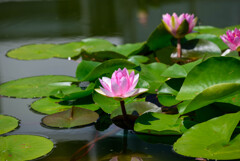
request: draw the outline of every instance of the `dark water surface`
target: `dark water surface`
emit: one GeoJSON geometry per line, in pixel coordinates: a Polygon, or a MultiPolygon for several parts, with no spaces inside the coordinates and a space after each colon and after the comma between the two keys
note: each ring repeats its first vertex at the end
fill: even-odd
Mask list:
{"type": "MultiPolygon", "coordinates": [[[[7,51],[26,44],[45,43],[60,43],[72,41],[79,41],[84,38],[91,37],[98,37],[106,39],[116,44],[145,41],[149,35],[156,27],[160,23],[162,14],[176,12],[179,14],[184,12],[193,13],[199,17],[199,25],[212,25],[218,27],[223,27],[240,24],[240,12],[239,8],[240,4],[240,0],[134,0],[32,0],[0,0],[0,83],[20,78],[41,75],[65,75],[74,76],[78,63],[61,59],[57,59],[26,61],[21,61],[5,57],[7,51]]],[[[50,138],[56,143],[56,147],[50,155],[37,160],[50,161],[68,161],[76,151],[89,142],[100,136],[108,136],[95,143],[90,152],[79,160],[88,161],[97,161],[106,156],[112,153],[119,153],[127,149],[129,153],[135,153],[136,156],[141,155],[144,161],[190,161],[194,159],[181,156],[173,152],[172,147],[168,145],[147,143],[134,134],[130,132],[127,139],[127,148],[126,147],[126,138],[123,140],[123,130],[118,130],[113,126],[104,132],[96,131],[94,126],[90,126],[82,128],[66,129],[57,130],[45,128],[40,125],[41,120],[44,115],[41,115],[29,110],[29,106],[35,99],[24,99],[0,98],[0,113],[8,115],[14,116],[21,120],[20,128],[7,134],[29,134],[46,136],[50,138]]]]}

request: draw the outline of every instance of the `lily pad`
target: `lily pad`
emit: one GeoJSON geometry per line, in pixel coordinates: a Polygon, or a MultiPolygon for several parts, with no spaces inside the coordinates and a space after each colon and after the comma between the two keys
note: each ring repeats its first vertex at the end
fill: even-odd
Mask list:
{"type": "MultiPolygon", "coordinates": [[[[98,92],[94,92],[93,95],[93,99],[96,104],[100,106],[103,111],[110,114],[116,109],[120,107],[120,101],[118,101],[110,97],[107,97],[97,93],[98,92]]],[[[144,99],[134,99],[134,97],[130,97],[124,100],[126,105],[129,103],[131,103],[137,101],[144,101],[144,99]]]]}
{"type": "Polygon", "coordinates": [[[51,91],[56,90],[54,89],[64,88],[64,86],[69,86],[69,83],[66,85],[61,84],[57,85],[51,85],[58,82],[74,82],[78,81],[75,78],[67,76],[51,75],[47,75],[45,76],[41,76],[29,77],[11,81],[5,83],[0,85],[0,95],[5,96],[21,98],[33,98],[38,97],[49,96],[51,91]]]}
{"type": "Polygon", "coordinates": [[[167,31],[163,23],[160,23],[154,31],[152,32],[147,41],[147,46],[151,49],[149,50],[155,51],[155,50],[163,48],[168,46],[171,45],[171,39],[173,38],[171,34],[167,31]]]}
{"type": "Polygon", "coordinates": [[[137,65],[140,65],[141,63],[145,63],[150,59],[148,57],[139,55],[135,55],[130,57],[129,57],[128,61],[129,61],[137,65]]]}
{"type": "Polygon", "coordinates": [[[182,155],[193,157],[198,157],[211,159],[224,160],[240,159],[240,134],[233,138],[231,138],[233,132],[239,122],[240,118],[240,112],[232,114],[227,114],[217,118],[212,119],[206,122],[196,125],[191,128],[185,133],[182,136],[174,145],[174,151],[182,155]]]}
{"type": "Polygon", "coordinates": [[[10,135],[12,136],[0,137],[0,157],[1,161],[19,161],[32,160],[40,157],[45,155],[50,152],[53,148],[54,145],[52,141],[46,138],[40,136],[26,135],[10,135]]]}
{"type": "Polygon", "coordinates": [[[175,97],[178,93],[183,83],[184,79],[182,78],[173,78],[166,81],[166,82],[161,85],[158,92],[156,93],[161,94],[168,94],[175,95],[175,97]]]}
{"type": "Polygon", "coordinates": [[[60,112],[65,111],[73,107],[73,106],[78,107],[84,108],[87,109],[94,111],[100,108],[99,107],[99,106],[95,104],[91,103],[87,104],[71,105],[65,105],[60,103],[64,100],[60,99],[54,99],[47,97],[48,98],[43,98],[34,102],[31,104],[31,108],[36,111],[45,114],[52,114],[60,112]]]}
{"type": "MultiPolygon", "coordinates": [[[[207,60],[198,65],[191,70],[185,80],[178,94],[176,99],[181,100],[189,100],[194,98],[202,92],[208,88],[212,87],[212,89],[217,90],[221,88],[221,84],[226,86],[226,88],[229,84],[229,88],[231,88],[235,85],[236,85],[240,84],[240,73],[238,69],[240,68],[240,61],[234,58],[228,57],[213,57],[215,58],[210,58],[207,60]]],[[[219,92],[216,91],[212,91],[215,95],[219,92]]],[[[235,90],[238,90],[235,88],[234,86],[235,90]]]]}
{"type": "Polygon", "coordinates": [[[87,39],[83,39],[82,41],[78,42],[73,42],[61,44],[36,44],[23,46],[19,48],[12,50],[7,53],[7,56],[18,59],[23,60],[44,59],[46,59],[54,57],[63,58],[74,57],[78,55],[82,52],[92,53],[93,52],[101,51],[105,48],[109,48],[114,47],[109,41],[103,39],[89,38],[87,39]]]}
{"type": "Polygon", "coordinates": [[[136,121],[134,126],[134,130],[137,132],[150,134],[159,135],[178,135],[182,134],[185,129],[184,125],[183,124],[183,119],[179,118],[179,115],[171,115],[167,114],[159,113],[148,112],[139,117],[136,121]]]}
{"type": "Polygon", "coordinates": [[[177,100],[176,101],[176,96],[172,95],[166,95],[160,94],[162,95],[158,95],[158,99],[160,103],[164,106],[165,106],[169,107],[177,104],[181,101],[177,100]]]}
{"type": "Polygon", "coordinates": [[[193,68],[197,65],[203,61],[200,58],[199,60],[189,63],[183,65],[175,64],[167,68],[167,70],[165,70],[162,74],[162,76],[172,78],[182,78],[186,77],[189,72],[193,68]]]}
{"type": "Polygon", "coordinates": [[[7,133],[13,130],[18,127],[18,122],[20,121],[15,118],[10,116],[0,115],[0,135],[6,133],[7,133]]]}
{"type": "Polygon", "coordinates": [[[21,60],[25,60],[42,59],[46,59],[54,57],[54,53],[50,53],[46,51],[55,46],[54,44],[35,44],[33,45],[29,45],[23,46],[19,48],[12,50],[10,50],[7,54],[7,56],[13,58],[21,60]]]}
{"type": "Polygon", "coordinates": [[[65,88],[53,90],[50,94],[50,95],[55,97],[57,98],[61,98],[63,100],[72,100],[88,96],[89,95],[92,93],[95,85],[94,83],[90,83],[86,89],[84,90],[77,86],[70,86],[65,88]]]}
{"type": "Polygon", "coordinates": [[[181,61],[185,62],[186,61],[194,61],[199,59],[202,58],[206,57],[219,56],[221,55],[221,51],[218,46],[210,41],[201,39],[193,39],[188,41],[187,41],[182,44],[182,57],[180,58],[177,57],[177,53],[175,50],[175,52],[171,54],[171,58],[176,62],[181,61]]]}
{"type": "MultiPolygon", "coordinates": [[[[161,112],[161,108],[154,104],[150,102],[134,102],[132,103],[126,104],[126,113],[130,115],[134,113],[132,112],[137,112],[139,116],[146,112],[161,112]]],[[[111,113],[111,118],[113,118],[119,115],[122,115],[122,112],[120,107],[118,108],[111,113]]]]}
{"type": "Polygon", "coordinates": [[[115,60],[110,60],[106,61],[101,64],[91,63],[90,65],[89,62],[84,62],[84,64],[89,64],[89,67],[88,66],[86,71],[84,68],[86,67],[80,63],[76,71],[76,77],[81,81],[93,81],[95,80],[104,74],[112,73],[119,68],[121,68],[123,69],[124,67],[128,69],[132,69],[132,68],[136,67],[136,65],[126,60],[122,59],[113,59],[115,60]]]}
{"type": "Polygon", "coordinates": [[[167,69],[167,65],[160,63],[152,63],[147,65],[142,64],[141,67],[140,78],[141,78],[146,81],[150,84],[150,88],[148,92],[151,93],[156,93],[158,88],[159,88],[161,84],[165,82],[168,79],[160,75],[167,69]]]}
{"type": "Polygon", "coordinates": [[[87,125],[92,123],[96,121],[99,117],[99,116],[96,112],[86,109],[76,107],[72,107],[72,108],[66,111],[61,112],[50,115],[47,116],[43,118],[42,122],[46,125],[52,127],[65,128],[69,128],[79,126],[87,125]]]}

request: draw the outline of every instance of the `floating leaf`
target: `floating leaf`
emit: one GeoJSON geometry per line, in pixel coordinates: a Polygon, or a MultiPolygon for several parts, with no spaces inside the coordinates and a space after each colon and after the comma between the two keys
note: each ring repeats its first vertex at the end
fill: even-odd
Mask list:
{"type": "Polygon", "coordinates": [[[95,85],[94,83],[90,83],[86,89],[84,90],[77,86],[70,86],[65,88],[53,90],[50,94],[50,95],[55,97],[57,98],[61,98],[63,100],[72,100],[88,96],[89,95],[92,93],[95,85]]]}
{"type": "Polygon", "coordinates": [[[112,47],[110,50],[114,52],[118,53],[126,57],[128,57],[128,56],[136,54],[143,50],[144,46],[145,46],[145,42],[140,42],[142,43],[129,44],[119,45],[115,47],[112,47]]]}
{"type": "MultiPolygon", "coordinates": [[[[120,101],[118,101],[110,97],[107,97],[97,93],[98,92],[94,92],[93,95],[93,99],[96,104],[100,106],[103,111],[110,114],[116,109],[120,107],[120,101]]],[[[127,106],[127,104],[135,101],[139,101],[137,100],[138,99],[134,100],[134,97],[130,97],[126,99],[125,98],[125,103],[127,106]]]]}
{"type": "Polygon", "coordinates": [[[231,138],[231,136],[240,119],[240,112],[232,114],[227,114],[223,116],[209,120],[209,121],[196,125],[191,128],[185,133],[183,135],[174,145],[174,151],[182,155],[193,157],[198,157],[211,159],[224,160],[240,159],[240,135],[236,136],[235,138],[231,138]]]}
{"type": "Polygon", "coordinates": [[[43,120],[42,120],[45,125],[52,127],[65,128],[69,128],[73,127],[86,125],[90,124],[94,122],[98,119],[99,115],[95,112],[90,110],[76,107],[74,107],[70,109],[69,110],[49,115],[43,118],[43,120]]]}
{"type": "Polygon", "coordinates": [[[164,106],[165,106],[169,107],[177,104],[181,101],[177,100],[176,101],[176,96],[172,95],[159,95],[157,96],[160,103],[164,106]]]}
{"type": "Polygon", "coordinates": [[[177,95],[177,94],[181,87],[183,83],[184,79],[182,78],[173,78],[166,81],[166,82],[161,85],[158,92],[156,93],[161,94],[166,94],[177,95]]]}
{"type": "Polygon", "coordinates": [[[125,66],[127,69],[131,69],[135,67],[136,65],[126,60],[120,59],[113,59],[115,60],[110,60],[106,61],[101,64],[94,63],[90,63],[85,61],[83,61],[84,65],[83,66],[82,61],[79,65],[76,72],[76,77],[81,81],[93,81],[95,80],[104,74],[112,73],[119,68],[123,69],[125,66]],[[87,63],[87,70],[85,70],[85,67],[87,63]]]}
{"type": "Polygon", "coordinates": [[[137,132],[145,133],[149,134],[160,135],[177,135],[182,134],[184,129],[185,129],[183,123],[183,119],[179,119],[179,115],[171,115],[167,114],[159,113],[148,112],[139,117],[136,121],[134,126],[134,130],[137,132]]]}
{"type": "MultiPolygon", "coordinates": [[[[234,58],[228,57],[213,57],[215,58],[210,58],[193,68],[189,73],[183,84],[181,89],[177,96],[178,101],[179,100],[187,100],[192,99],[205,90],[210,87],[214,88],[216,90],[221,87],[221,85],[229,86],[233,86],[239,84],[240,82],[240,73],[238,70],[240,67],[240,61],[234,58]]],[[[219,92],[215,91],[215,95],[219,92]]]]}
{"type": "Polygon", "coordinates": [[[6,133],[7,133],[13,130],[18,127],[18,122],[20,121],[15,118],[10,116],[0,115],[0,135],[6,133]]]}
{"type": "Polygon", "coordinates": [[[99,50],[96,50],[92,51],[86,50],[86,52],[82,52],[81,55],[86,60],[93,60],[102,61],[112,59],[125,59],[129,56],[132,55],[137,54],[143,50],[145,46],[145,42],[141,42],[143,43],[127,44],[115,46],[111,44],[112,45],[100,46],[99,50]]]}
{"type": "Polygon", "coordinates": [[[1,161],[22,161],[35,159],[47,154],[48,153],[52,150],[54,145],[53,145],[52,141],[43,137],[31,135],[10,135],[12,136],[0,137],[0,157],[1,161]]]}
{"type": "Polygon", "coordinates": [[[5,83],[0,85],[0,95],[13,97],[22,98],[33,98],[38,97],[49,96],[51,91],[56,90],[54,89],[64,88],[64,86],[69,86],[69,84],[65,85],[60,84],[58,85],[51,85],[51,84],[59,82],[75,82],[77,81],[75,78],[67,76],[49,75],[45,75],[47,76],[41,76],[29,77],[11,81],[5,83]]]}
{"type": "Polygon", "coordinates": [[[239,93],[237,94],[232,96],[217,100],[217,102],[226,103],[231,104],[239,107],[238,108],[239,110],[240,106],[240,94],[239,93]]]}
{"type": "Polygon", "coordinates": [[[176,50],[175,52],[171,54],[171,57],[175,62],[180,61],[184,61],[182,62],[189,61],[194,61],[198,59],[206,57],[219,56],[221,55],[221,51],[218,46],[210,41],[201,39],[194,39],[192,40],[187,41],[183,43],[182,44],[182,55],[180,59],[179,57],[178,59],[177,54],[176,50]]]}
{"type": "MultiPolygon", "coordinates": [[[[137,112],[139,116],[140,115],[141,115],[146,112],[161,112],[161,108],[154,104],[150,102],[134,102],[132,103],[126,104],[126,110],[127,114],[131,115],[133,112],[137,112]]],[[[122,115],[122,112],[120,107],[118,108],[111,113],[111,118],[113,118],[119,115],[122,115]]]]}
{"type": "Polygon", "coordinates": [[[23,46],[19,48],[12,50],[10,50],[7,54],[7,56],[13,58],[23,60],[43,59],[46,59],[54,57],[54,53],[49,53],[46,51],[55,46],[54,44],[36,44],[32,45],[29,45],[23,46]]]}
{"type": "Polygon", "coordinates": [[[187,72],[186,71],[181,65],[175,64],[166,69],[162,74],[162,76],[166,77],[175,78],[182,78],[187,76],[187,72]]]}
{"type": "Polygon", "coordinates": [[[156,91],[160,86],[163,83],[168,79],[160,75],[167,69],[167,65],[160,63],[152,63],[147,65],[142,64],[141,67],[140,78],[144,79],[146,81],[150,84],[150,88],[148,92],[152,93],[156,93],[158,91],[156,91]]]}
{"type": "Polygon", "coordinates": [[[137,65],[140,65],[141,63],[145,63],[150,59],[148,57],[139,55],[137,55],[129,57],[128,61],[129,61],[137,65]]]}
{"type": "Polygon", "coordinates": [[[65,105],[60,103],[64,100],[60,99],[54,99],[47,97],[48,98],[43,98],[34,102],[31,104],[31,108],[36,111],[45,114],[52,114],[60,112],[65,111],[73,107],[73,106],[78,107],[84,108],[87,109],[94,111],[98,109],[99,108],[98,105],[90,103],[88,104],[82,103],[84,104],[72,105],[65,105]]]}
{"type": "Polygon", "coordinates": [[[171,45],[171,39],[173,38],[171,34],[166,30],[163,24],[164,23],[162,23],[157,26],[157,27],[151,34],[147,41],[147,46],[149,46],[150,50],[155,51],[155,50],[163,48],[168,46],[171,45]]]}

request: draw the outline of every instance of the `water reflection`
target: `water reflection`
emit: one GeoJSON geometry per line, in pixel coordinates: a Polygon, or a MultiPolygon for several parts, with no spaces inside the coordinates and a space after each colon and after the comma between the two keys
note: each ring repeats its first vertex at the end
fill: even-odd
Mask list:
{"type": "Polygon", "coordinates": [[[120,1],[116,0],[52,0],[50,1],[28,1],[16,2],[8,1],[0,4],[0,34],[1,40],[8,39],[22,38],[65,37],[83,36],[87,37],[92,36],[113,36],[123,37],[124,42],[136,42],[146,40],[149,35],[156,26],[160,23],[162,14],[176,12],[179,14],[183,12],[193,13],[198,16],[200,20],[199,22],[204,25],[212,25],[222,27],[239,24],[240,20],[234,15],[239,15],[240,12],[238,8],[240,1],[234,0],[225,1],[223,0],[219,0],[217,6],[214,0],[209,1],[195,0],[184,0],[180,1],[174,0],[169,1],[165,0],[134,0],[130,1],[124,0],[120,1]],[[232,8],[227,12],[222,12],[227,8],[232,8]],[[217,19],[221,15],[221,20],[217,19]],[[214,8],[214,13],[212,12],[212,8],[214,8]]]}

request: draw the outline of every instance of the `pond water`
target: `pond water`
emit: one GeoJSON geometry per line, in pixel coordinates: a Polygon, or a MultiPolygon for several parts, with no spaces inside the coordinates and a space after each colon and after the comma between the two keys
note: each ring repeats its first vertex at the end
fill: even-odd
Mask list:
{"type": "MultiPolygon", "coordinates": [[[[223,27],[240,24],[240,18],[235,15],[240,15],[239,5],[240,7],[240,0],[180,0],[130,0],[60,0],[0,0],[0,83],[26,77],[42,75],[64,75],[75,76],[75,71],[78,64],[77,62],[60,59],[21,61],[9,58],[5,56],[7,51],[26,44],[45,43],[61,43],[73,41],[78,41],[88,37],[99,37],[110,41],[115,44],[131,43],[145,41],[149,35],[156,27],[160,23],[162,14],[175,12],[180,13],[186,12],[195,14],[199,19],[199,25],[212,25],[218,27],[223,27]]],[[[146,142],[141,139],[132,132],[128,132],[128,138],[124,137],[124,131],[113,125],[107,130],[102,132],[96,130],[94,126],[89,126],[81,128],[65,129],[51,129],[43,127],[40,123],[43,115],[35,113],[31,111],[29,105],[37,99],[19,99],[0,97],[0,113],[13,116],[21,120],[20,127],[15,131],[8,133],[8,135],[19,134],[28,134],[45,136],[55,141],[56,147],[51,154],[45,157],[36,160],[51,161],[65,161],[70,160],[71,156],[87,143],[101,136],[107,136],[98,141],[84,157],[80,156],[87,151],[87,148],[78,154],[79,160],[92,161],[97,161],[104,157],[113,153],[119,153],[127,149],[137,156],[142,156],[143,160],[160,161],[187,161],[196,160],[193,158],[188,158],[174,153],[171,146],[163,144],[155,144],[146,142]]]]}

